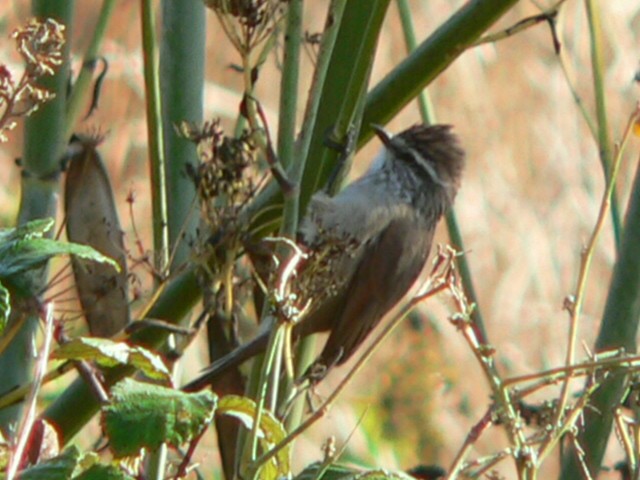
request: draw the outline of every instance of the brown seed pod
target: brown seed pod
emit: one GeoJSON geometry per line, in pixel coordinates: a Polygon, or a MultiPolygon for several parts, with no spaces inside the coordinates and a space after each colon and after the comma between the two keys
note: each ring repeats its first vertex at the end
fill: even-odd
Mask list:
{"type": "Polygon", "coordinates": [[[127,290],[127,271],[123,235],[116,209],[111,185],[105,168],[97,149],[103,138],[98,134],[83,136],[74,136],[70,144],[67,159],[69,163],[65,186],[65,205],[67,238],[73,242],[88,245],[105,255],[115,260],[120,266],[120,272],[108,265],[72,257],[72,265],[79,298],[92,335],[102,337],[111,337],[130,322],[130,313],[127,290]]]}

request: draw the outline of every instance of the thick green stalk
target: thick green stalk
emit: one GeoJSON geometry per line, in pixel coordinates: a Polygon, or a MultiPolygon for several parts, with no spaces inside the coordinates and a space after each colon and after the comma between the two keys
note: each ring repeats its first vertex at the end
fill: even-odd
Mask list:
{"type": "MultiPolygon", "coordinates": [[[[300,52],[302,41],[302,30],[303,0],[291,0],[288,7],[286,28],[284,40],[285,44],[282,74],[280,88],[279,124],[278,137],[278,156],[281,163],[289,173],[289,179],[294,185],[298,184],[302,172],[294,158],[294,145],[298,99],[298,89],[300,65],[300,52]]],[[[285,203],[283,217],[282,235],[293,237],[297,228],[299,202],[298,195],[299,191],[295,189],[292,195],[287,198],[285,203]]]]}
{"type": "MultiPolygon", "coordinates": [[[[330,28],[324,35],[316,65],[316,71],[295,153],[296,162],[292,165],[291,177],[298,178],[303,175],[300,187],[298,212],[304,211],[312,194],[325,183],[336,165],[335,159],[342,153],[326,147],[326,141],[331,140],[337,144],[346,141],[346,131],[349,125],[357,126],[355,114],[367,85],[370,66],[377,39],[377,32],[388,6],[388,0],[377,0],[369,2],[332,2],[331,7],[334,12],[342,12],[340,18],[334,13],[330,19],[330,26],[339,25],[338,29],[330,28]],[[335,127],[339,119],[340,131],[335,127]],[[331,161],[327,160],[325,155],[331,155],[331,161]]],[[[261,234],[265,230],[271,231],[280,220],[282,197],[276,182],[271,182],[246,211],[261,234]]]]}
{"type": "Polygon", "coordinates": [[[169,244],[175,253],[172,262],[172,268],[182,265],[189,259],[190,251],[189,242],[195,235],[199,217],[193,206],[196,194],[194,181],[185,175],[187,163],[196,166],[199,162],[194,143],[178,136],[174,126],[183,121],[200,124],[203,116],[203,96],[205,53],[205,7],[201,0],[162,0],[162,20],[160,62],[160,82],[162,97],[164,141],[165,155],[167,163],[167,213],[169,224],[169,244]]]}
{"type": "Polygon", "coordinates": [[[157,270],[163,273],[168,266],[169,246],[167,208],[166,167],[164,152],[164,143],[162,118],[162,104],[160,92],[158,46],[155,22],[155,11],[152,0],[141,0],[141,22],[143,46],[148,142],[152,199],[153,227],[154,263],[157,270]]]}
{"type": "MultiPolygon", "coordinates": [[[[340,26],[327,75],[327,80],[322,89],[321,100],[313,126],[308,152],[308,159],[301,187],[301,207],[303,211],[312,194],[324,185],[336,168],[341,168],[343,174],[348,170],[347,166],[337,164],[339,159],[344,159],[344,153],[354,153],[339,150],[349,148],[348,136],[352,131],[357,133],[361,120],[356,113],[368,88],[369,78],[380,30],[389,4],[389,0],[377,0],[369,2],[348,2],[340,26]],[[333,143],[334,147],[328,147],[327,142],[333,143]]],[[[339,184],[340,178],[334,183],[339,184]]]]}
{"type": "Polygon", "coordinates": [[[100,12],[98,16],[98,20],[88,47],[83,58],[83,64],[79,74],[73,85],[72,91],[67,103],[66,113],[67,112],[65,133],[65,137],[69,139],[75,128],[78,120],[83,112],[83,107],[86,103],[89,94],[96,63],[109,21],[113,14],[116,4],[116,0],[104,0],[100,12]]]}
{"type": "MultiPolygon", "coordinates": [[[[198,162],[195,143],[178,136],[175,126],[184,121],[197,124],[202,123],[204,73],[205,9],[201,0],[163,0],[161,4],[162,16],[160,59],[160,79],[163,143],[165,158],[168,234],[168,245],[171,254],[168,266],[171,272],[188,262],[191,250],[189,241],[194,239],[199,217],[194,209],[196,192],[193,180],[186,176],[187,164],[195,166],[198,162]]],[[[160,448],[149,453],[145,473],[148,479],[163,479],[166,473],[167,445],[163,444],[160,448]]],[[[183,321],[189,321],[189,315],[184,315],[183,321]]]]}
{"type": "MultiPolygon", "coordinates": [[[[69,72],[69,46],[66,42],[63,52],[63,65],[58,68],[55,75],[43,77],[38,84],[55,94],[55,98],[42,106],[25,121],[24,146],[22,159],[24,171],[21,180],[21,196],[17,224],[23,224],[34,219],[52,217],[56,217],[57,195],[59,188],[60,158],[66,144],[64,128],[65,122],[66,91],[69,72]]],[[[33,362],[33,344],[38,324],[38,319],[30,316],[24,319],[25,313],[14,306],[10,322],[25,321],[17,335],[0,357],[0,394],[31,379],[31,369],[33,362]]],[[[75,2],[68,0],[33,0],[32,5],[32,16],[42,19],[53,18],[66,27],[65,36],[68,40],[71,36],[71,28],[75,2]]],[[[0,427],[5,427],[11,422],[15,422],[20,414],[20,406],[0,410],[0,427]]],[[[27,273],[32,276],[34,291],[38,291],[46,283],[47,269],[27,273]]]]}

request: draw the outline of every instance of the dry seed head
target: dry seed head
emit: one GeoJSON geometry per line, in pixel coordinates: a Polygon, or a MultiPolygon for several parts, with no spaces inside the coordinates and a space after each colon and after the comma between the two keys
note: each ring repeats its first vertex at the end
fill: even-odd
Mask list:
{"type": "Polygon", "coordinates": [[[346,276],[338,270],[343,266],[345,257],[354,255],[360,244],[356,239],[345,237],[332,237],[328,235],[318,235],[325,240],[321,243],[313,245],[308,253],[309,257],[300,272],[294,286],[297,297],[306,302],[310,301],[317,306],[325,299],[334,296],[342,290],[346,276]]]}
{"type": "Polygon", "coordinates": [[[62,51],[65,41],[64,33],[65,31],[65,26],[48,17],[43,21],[35,19],[31,19],[27,25],[14,31],[12,36],[17,42],[18,51],[26,62],[27,69],[31,75],[36,76],[47,74],[52,75],[57,67],[62,64],[62,51]]]}
{"type": "Polygon", "coordinates": [[[286,10],[287,1],[283,0],[205,0],[205,5],[214,10],[231,42],[242,55],[249,55],[252,50],[272,34],[276,26],[283,17],[286,10]]]}
{"type": "Polygon", "coordinates": [[[27,25],[14,31],[12,36],[16,41],[18,51],[25,63],[25,68],[22,77],[17,81],[13,78],[12,73],[6,66],[0,64],[0,131],[0,143],[7,141],[6,133],[14,129],[16,125],[12,118],[29,115],[36,110],[40,105],[53,97],[52,93],[36,85],[37,78],[45,74],[52,75],[57,67],[62,64],[62,48],[64,44],[64,26],[51,19],[43,21],[32,19],[27,25]]]}

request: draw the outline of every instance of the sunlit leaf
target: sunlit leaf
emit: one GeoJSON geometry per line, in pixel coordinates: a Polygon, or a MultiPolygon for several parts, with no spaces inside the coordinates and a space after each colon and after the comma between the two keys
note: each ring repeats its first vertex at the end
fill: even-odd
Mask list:
{"type": "Polygon", "coordinates": [[[134,480],[134,477],[126,474],[120,469],[112,465],[96,464],[86,470],[72,479],[73,480],[134,480]]]}
{"type": "Polygon", "coordinates": [[[106,339],[90,337],[78,337],[66,343],[53,352],[52,358],[71,360],[80,360],[93,361],[103,367],[114,367],[120,365],[129,365],[134,367],[150,378],[160,380],[170,380],[170,373],[163,361],[159,356],[140,346],[133,346],[123,342],[116,342],[106,339]]]}
{"type": "Polygon", "coordinates": [[[186,393],[177,390],[149,384],[137,382],[131,379],[125,379],[112,388],[112,402],[103,408],[102,419],[103,426],[109,438],[112,452],[117,457],[137,455],[141,448],[156,449],[164,442],[177,447],[198,437],[212,422],[217,403],[217,396],[209,391],[186,393]]]}
{"type": "MultiPolygon", "coordinates": [[[[253,427],[256,410],[256,404],[249,398],[231,395],[227,395],[219,400],[217,415],[228,415],[237,419],[250,431],[253,427]]],[[[261,446],[265,452],[272,448],[286,438],[286,431],[283,426],[270,412],[263,410],[261,414],[258,435],[261,446]]],[[[273,459],[264,466],[261,474],[263,478],[277,478],[289,476],[291,468],[290,461],[290,446],[286,446],[285,448],[281,449],[273,459]]]]}

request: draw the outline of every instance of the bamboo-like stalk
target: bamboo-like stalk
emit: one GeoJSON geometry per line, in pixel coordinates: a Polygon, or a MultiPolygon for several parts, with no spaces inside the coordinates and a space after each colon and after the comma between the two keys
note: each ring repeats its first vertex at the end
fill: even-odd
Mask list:
{"type": "MultiPolygon", "coordinates": [[[[40,85],[55,94],[55,98],[41,106],[33,115],[26,119],[24,136],[23,167],[26,174],[22,175],[20,204],[17,223],[23,224],[33,219],[55,217],[59,184],[60,157],[65,147],[66,140],[64,132],[67,81],[69,72],[69,45],[67,41],[63,50],[63,64],[57,70],[55,75],[43,77],[40,81],[40,85]]],[[[0,393],[27,382],[32,374],[33,356],[31,352],[38,324],[38,319],[27,315],[19,309],[13,308],[10,323],[24,322],[23,326],[0,357],[0,393]]],[[[66,27],[65,35],[68,40],[71,36],[71,26],[75,5],[75,1],[54,2],[43,0],[32,0],[32,16],[39,18],[53,18],[66,27]]],[[[21,411],[20,405],[0,410],[0,427],[6,427],[17,420],[21,411]]],[[[46,282],[47,268],[29,273],[35,291],[39,291],[46,282]]]]}
{"type": "MultiPolygon", "coordinates": [[[[191,250],[188,239],[194,239],[199,218],[194,209],[196,192],[193,180],[186,176],[187,164],[195,165],[199,162],[194,143],[178,136],[175,126],[184,121],[197,124],[202,123],[205,47],[205,8],[201,0],[162,0],[161,5],[161,19],[159,73],[163,141],[165,169],[167,231],[168,237],[167,253],[171,258],[164,257],[168,270],[174,271],[188,261],[191,250]]],[[[163,446],[149,454],[146,474],[149,479],[165,478],[167,447],[163,446]]],[[[180,321],[188,320],[190,315],[185,315],[180,321]]]]}
{"type": "Polygon", "coordinates": [[[116,4],[116,0],[104,0],[98,16],[97,23],[83,59],[83,64],[79,74],[73,85],[73,87],[67,103],[65,129],[65,137],[69,138],[73,132],[77,122],[81,115],[83,106],[85,104],[91,90],[90,88],[95,67],[95,62],[99,54],[106,32],[108,24],[113,14],[116,4]]]}
{"type": "Polygon", "coordinates": [[[327,79],[321,91],[321,102],[310,131],[305,124],[302,131],[310,134],[307,157],[307,166],[302,180],[300,204],[303,212],[314,191],[325,186],[327,180],[337,168],[342,169],[335,184],[339,185],[340,179],[347,170],[349,165],[338,165],[338,159],[345,160],[344,155],[353,153],[345,150],[355,146],[350,145],[349,135],[359,131],[362,112],[359,117],[356,114],[368,89],[369,77],[381,27],[389,4],[389,0],[378,0],[374,2],[348,2],[345,11],[327,73],[327,79]],[[333,148],[326,145],[330,142],[336,144],[333,148]]]}
{"type": "Polygon", "coordinates": [[[162,102],[160,92],[158,46],[155,19],[156,13],[153,0],[140,0],[145,85],[146,97],[147,130],[151,187],[153,226],[154,266],[163,275],[168,267],[169,253],[169,245],[167,207],[166,169],[162,115],[162,102]]]}
{"type": "Polygon", "coordinates": [[[171,269],[181,266],[189,259],[190,251],[189,240],[194,237],[199,218],[193,207],[196,193],[194,181],[185,175],[187,164],[195,165],[199,162],[194,143],[178,136],[174,127],[178,122],[186,121],[198,124],[203,120],[203,98],[206,28],[205,24],[206,12],[202,0],[163,0],[160,60],[160,83],[162,99],[164,144],[166,163],[167,211],[170,249],[173,253],[171,269]]]}
{"type": "MultiPolygon", "coordinates": [[[[284,41],[285,45],[280,92],[278,143],[278,156],[280,161],[289,174],[289,179],[294,185],[298,185],[303,169],[299,167],[301,162],[296,162],[294,156],[294,145],[298,99],[298,90],[300,63],[300,49],[302,41],[302,24],[303,4],[302,0],[291,0],[288,7],[286,28],[284,41]]],[[[287,198],[284,207],[281,235],[293,237],[297,228],[299,205],[299,191],[297,189],[287,198]]]]}

